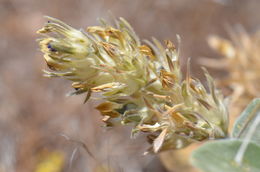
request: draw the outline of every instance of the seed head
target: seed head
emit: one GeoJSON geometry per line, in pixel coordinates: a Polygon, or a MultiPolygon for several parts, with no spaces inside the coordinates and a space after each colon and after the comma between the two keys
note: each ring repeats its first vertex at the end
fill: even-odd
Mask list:
{"type": "Polygon", "coordinates": [[[221,54],[224,58],[216,60],[211,60],[211,64],[204,60],[208,64],[213,67],[218,67],[218,69],[224,70],[228,73],[227,77],[220,78],[219,85],[225,88],[231,88],[233,97],[233,102],[236,108],[240,107],[242,109],[255,97],[260,97],[260,88],[258,84],[257,84],[260,80],[259,70],[260,66],[259,58],[260,56],[260,30],[254,34],[249,34],[242,30],[231,31],[231,38],[230,40],[218,37],[219,36],[211,36],[208,40],[210,46],[215,50],[221,54]]]}
{"type": "Polygon", "coordinates": [[[179,51],[171,41],[165,41],[165,47],[157,40],[141,42],[127,21],[121,18],[115,22],[115,27],[103,21],[101,26],[88,27],[86,32],[77,30],[54,18],[46,17],[50,21],[37,33],[42,33],[48,37],[40,40],[40,46],[45,58],[47,64],[51,71],[45,71],[45,74],[50,77],[61,77],[73,81],[72,86],[77,90],[72,94],[79,94],[87,92],[87,96],[86,100],[91,97],[93,92],[101,94],[103,102],[96,107],[104,117],[103,120],[107,126],[133,124],[132,135],[142,132],[147,133],[147,141],[153,145],[147,151],[156,153],[165,150],[182,148],[193,142],[204,141],[204,140],[225,137],[227,133],[228,123],[228,116],[222,95],[215,88],[213,80],[205,69],[209,91],[208,93],[199,80],[190,76],[189,64],[185,80],[183,79],[180,67],[179,56],[179,51]]]}

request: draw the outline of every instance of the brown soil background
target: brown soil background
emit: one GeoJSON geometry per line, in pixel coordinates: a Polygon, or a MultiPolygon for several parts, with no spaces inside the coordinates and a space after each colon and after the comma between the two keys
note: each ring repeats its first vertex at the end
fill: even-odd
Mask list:
{"type": "MultiPolygon", "coordinates": [[[[75,172],[102,171],[101,166],[109,166],[106,171],[143,172],[172,171],[176,172],[187,171],[186,167],[180,166],[165,168],[157,156],[143,156],[142,154],[148,146],[144,144],[144,137],[140,136],[136,139],[130,139],[130,127],[108,129],[102,128],[101,118],[94,108],[96,101],[91,101],[83,105],[84,96],[64,97],[70,89],[70,82],[60,80],[43,78],[41,69],[47,69],[36,41],[39,36],[34,32],[42,26],[45,21],[42,16],[46,15],[58,18],[75,27],[84,29],[88,26],[98,24],[96,19],[99,17],[111,19],[111,14],[116,17],[123,17],[128,20],[141,38],[149,39],[153,36],[161,40],[168,39],[176,41],[176,33],[182,37],[181,50],[181,59],[184,65],[187,58],[191,56],[193,76],[199,77],[203,80],[197,58],[202,57],[219,58],[208,46],[205,38],[211,34],[216,34],[223,37],[227,37],[227,26],[242,25],[249,33],[259,29],[260,15],[259,11],[260,5],[260,0],[97,0],[93,1],[89,0],[0,0],[0,18],[1,22],[0,31],[0,155],[0,172],[34,172],[36,167],[43,152],[59,151],[64,154],[65,162],[62,172],[75,172]],[[60,134],[64,134],[76,140],[80,140],[85,143],[96,159],[91,158],[79,145],[67,140],[60,134]],[[75,156],[73,163],[70,163],[70,158],[75,148],[79,149],[75,156]]],[[[210,71],[215,78],[223,75],[223,72],[210,71]]],[[[183,159],[175,156],[172,160],[168,158],[169,164],[176,159],[183,159]]]]}

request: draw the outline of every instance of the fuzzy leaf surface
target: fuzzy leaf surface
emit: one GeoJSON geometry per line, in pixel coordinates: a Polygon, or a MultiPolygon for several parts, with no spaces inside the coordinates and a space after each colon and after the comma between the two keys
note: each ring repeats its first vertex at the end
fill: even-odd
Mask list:
{"type": "MultiPolygon", "coordinates": [[[[235,138],[244,139],[249,132],[249,130],[253,123],[256,119],[259,114],[260,116],[260,98],[256,98],[249,104],[236,121],[233,128],[232,133],[232,137],[235,138]]],[[[257,142],[255,143],[260,144],[260,132],[256,132],[259,131],[260,131],[260,124],[257,124],[257,126],[251,138],[250,137],[250,141],[257,142]]]]}
{"type": "Polygon", "coordinates": [[[221,172],[219,171],[228,172],[260,172],[260,146],[252,142],[249,143],[246,151],[243,158],[241,165],[237,164],[234,159],[239,149],[242,142],[241,140],[219,140],[217,141],[209,142],[205,144],[193,152],[191,159],[191,163],[196,167],[200,169],[205,172],[221,172]]]}

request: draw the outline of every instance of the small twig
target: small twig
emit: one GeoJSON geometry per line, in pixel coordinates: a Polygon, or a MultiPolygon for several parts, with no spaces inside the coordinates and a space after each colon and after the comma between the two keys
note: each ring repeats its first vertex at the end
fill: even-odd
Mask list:
{"type": "Polygon", "coordinates": [[[75,143],[82,147],[83,147],[83,148],[88,154],[88,156],[89,154],[91,158],[92,157],[95,161],[96,159],[92,153],[91,153],[86,144],[81,141],[76,140],[72,139],[68,136],[64,134],[59,134],[62,136],[67,140],[75,143]]]}
{"type": "Polygon", "coordinates": [[[69,169],[71,169],[72,165],[73,162],[76,154],[78,150],[78,148],[75,148],[72,153],[71,157],[70,158],[69,165],[69,169]]]}

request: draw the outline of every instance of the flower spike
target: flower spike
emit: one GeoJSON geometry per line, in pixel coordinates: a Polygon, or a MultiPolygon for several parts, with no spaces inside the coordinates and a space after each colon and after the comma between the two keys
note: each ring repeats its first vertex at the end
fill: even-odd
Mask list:
{"type": "Polygon", "coordinates": [[[100,112],[107,126],[133,124],[132,135],[141,132],[147,133],[147,141],[152,144],[151,148],[147,151],[157,153],[164,150],[175,149],[180,149],[194,142],[226,137],[227,133],[227,118],[228,114],[221,94],[215,89],[214,82],[206,72],[207,75],[210,92],[207,91],[198,79],[192,78],[189,69],[185,80],[183,80],[179,60],[179,51],[171,41],[165,41],[166,46],[164,46],[157,40],[141,42],[128,22],[120,17],[115,27],[103,22],[103,26],[93,26],[87,28],[86,33],[73,28],[58,20],[47,16],[48,22],[37,32],[48,36],[46,38],[42,38],[39,43],[45,59],[50,71],[45,72],[48,77],[62,77],[73,82],[72,86],[76,90],[71,94],[80,94],[88,91],[86,101],[91,97],[91,93],[95,93],[101,94],[103,102],[96,107],[100,112]]]}

